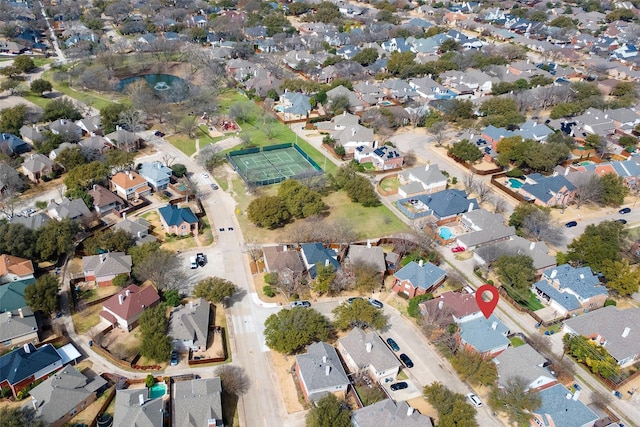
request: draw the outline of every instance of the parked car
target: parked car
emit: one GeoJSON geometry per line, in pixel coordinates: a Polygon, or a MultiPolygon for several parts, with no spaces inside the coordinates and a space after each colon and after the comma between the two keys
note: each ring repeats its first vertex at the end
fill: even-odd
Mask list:
{"type": "Polygon", "coordinates": [[[192,269],[196,269],[198,267],[197,258],[195,256],[191,256],[189,259],[190,263],[190,268],[192,269]]]}
{"type": "Polygon", "coordinates": [[[383,303],[377,300],[372,298],[368,298],[369,303],[375,307],[381,309],[383,308],[383,303]]]}
{"type": "Polygon", "coordinates": [[[165,196],[170,198],[172,197],[172,193],[170,191],[164,190],[163,189],[162,194],[165,196]]]}
{"type": "Polygon", "coordinates": [[[465,248],[461,246],[458,246],[453,248],[450,250],[454,253],[463,252],[466,250],[465,248]]]}
{"type": "Polygon", "coordinates": [[[298,307],[307,307],[307,308],[311,306],[311,303],[308,301],[293,301],[295,302],[291,302],[290,306],[293,308],[298,307]]]}
{"type": "Polygon", "coordinates": [[[407,368],[411,368],[415,365],[414,364],[412,361],[406,354],[403,353],[399,355],[400,359],[404,364],[407,368]]]}
{"type": "Polygon", "coordinates": [[[627,220],[623,219],[617,219],[616,221],[624,225],[625,224],[627,224],[627,220]]]}
{"type": "Polygon", "coordinates": [[[209,177],[208,173],[203,173],[205,172],[201,173],[201,175],[203,178],[207,178],[209,177]]]}
{"type": "Polygon", "coordinates": [[[154,134],[157,137],[164,137],[165,135],[166,134],[160,131],[155,131],[154,134]]]}
{"type": "Polygon", "coordinates": [[[171,358],[170,365],[172,366],[176,366],[178,363],[178,355],[176,351],[175,350],[171,352],[171,358]]]}
{"type": "Polygon", "coordinates": [[[207,260],[205,255],[202,253],[197,253],[196,258],[196,259],[198,266],[203,267],[206,263],[207,260]]]}
{"type": "Polygon", "coordinates": [[[620,213],[618,214],[625,214],[630,213],[631,209],[627,207],[627,208],[620,209],[618,212],[620,213]]]}
{"type": "Polygon", "coordinates": [[[211,188],[214,190],[218,190],[219,188],[215,183],[213,184],[211,184],[211,188]]]}
{"type": "Polygon", "coordinates": [[[225,230],[225,228],[219,228],[220,233],[221,232],[224,232],[225,230]]]}
{"type": "Polygon", "coordinates": [[[468,393],[466,396],[473,405],[473,406],[477,408],[482,406],[482,402],[478,396],[477,396],[473,393],[468,393]]]}
{"type": "Polygon", "coordinates": [[[349,304],[351,304],[355,301],[357,300],[361,300],[363,298],[359,297],[349,297],[351,298],[347,298],[349,299],[347,300],[349,304]]]}
{"type": "Polygon", "coordinates": [[[390,388],[392,391],[396,391],[408,388],[408,384],[407,383],[403,381],[404,382],[398,382],[391,385],[390,388]]]}
{"type": "Polygon", "coordinates": [[[577,226],[577,221],[569,221],[571,222],[567,222],[565,225],[566,228],[569,228],[577,226]]]}
{"type": "Polygon", "coordinates": [[[234,228],[232,227],[228,227],[227,230],[230,231],[234,231],[234,228]]]}
{"type": "Polygon", "coordinates": [[[399,351],[400,349],[397,343],[391,338],[389,338],[386,340],[390,348],[394,351],[399,351]]]}

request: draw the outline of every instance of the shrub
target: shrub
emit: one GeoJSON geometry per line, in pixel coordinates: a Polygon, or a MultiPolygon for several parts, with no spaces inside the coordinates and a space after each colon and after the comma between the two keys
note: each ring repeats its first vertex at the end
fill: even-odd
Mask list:
{"type": "Polygon", "coordinates": [[[145,379],[145,383],[146,387],[151,388],[155,383],[156,382],[154,376],[150,374],[148,375],[147,375],[145,379]]]}
{"type": "Polygon", "coordinates": [[[457,177],[454,176],[452,179],[452,181],[451,181],[453,185],[457,184],[457,177]]]}
{"type": "Polygon", "coordinates": [[[607,299],[604,304],[605,307],[610,306],[616,306],[617,304],[617,302],[615,300],[607,299]]]}
{"type": "Polygon", "coordinates": [[[270,298],[274,297],[275,296],[275,292],[272,286],[268,285],[265,285],[263,288],[264,295],[270,298]]]}
{"type": "Polygon", "coordinates": [[[518,168],[514,168],[513,170],[507,171],[505,175],[509,177],[518,178],[524,177],[524,173],[519,169],[518,168]]]}

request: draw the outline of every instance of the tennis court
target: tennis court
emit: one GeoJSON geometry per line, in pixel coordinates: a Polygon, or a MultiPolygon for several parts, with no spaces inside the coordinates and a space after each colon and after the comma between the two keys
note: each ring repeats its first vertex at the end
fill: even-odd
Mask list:
{"type": "Polygon", "coordinates": [[[312,174],[322,174],[320,167],[303,151],[296,144],[280,144],[280,145],[236,151],[229,153],[228,158],[234,168],[246,182],[259,185],[267,185],[277,183],[289,178],[312,174]]]}

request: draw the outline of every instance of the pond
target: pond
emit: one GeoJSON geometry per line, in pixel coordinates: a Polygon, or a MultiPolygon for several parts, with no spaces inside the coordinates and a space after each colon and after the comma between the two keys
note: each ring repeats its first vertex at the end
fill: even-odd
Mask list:
{"type": "Polygon", "coordinates": [[[188,83],[183,79],[174,75],[164,74],[148,74],[144,75],[134,76],[122,79],[117,85],[116,89],[121,92],[130,84],[143,79],[154,91],[158,95],[164,99],[170,101],[180,101],[186,98],[188,91],[188,83]]]}

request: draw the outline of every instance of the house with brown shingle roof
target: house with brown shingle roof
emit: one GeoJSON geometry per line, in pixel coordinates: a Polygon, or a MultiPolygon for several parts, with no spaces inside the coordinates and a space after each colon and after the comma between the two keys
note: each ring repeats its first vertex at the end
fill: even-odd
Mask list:
{"type": "Polygon", "coordinates": [[[121,197],[126,200],[134,199],[150,194],[151,188],[147,180],[134,171],[127,171],[125,172],[119,172],[111,178],[112,189],[121,197]]]}
{"type": "Polygon", "coordinates": [[[91,196],[94,209],[100,215],[104,215],[110,213],[113,209],[119,210],[127,204],[120,197],[102,186],[95,184],[92,189],[87,192],[91,196]]]}
{"type": "Polygon", "coordinates": [[[136,285],[131,285],[126,288],[105,301],[102,305],[103,309],[99,314],[102,321],[110,325],[113,325],[129,331],[133,328],[146,308],[153,307],[159,302],[160,298],[156,290],[151,286],[141,288],[136,285]]]}
{"type": "Polygon", "coordinates": [[[23,172],[33,183],[38,183],[42,177],[50,175],[53,170],[54,161],[41,154],[36,153],[30,155],[29,159],[25,160],[22,166],[23,172]]]}
{"type": "Polygon", "coordinates": [[[263,254],[266,270],[269,272],[279,272],[288,269],[296,273],[301,274],[306,270],[299,254],[296,250],[287,248],[287,245],[279,245],[277,246],[267,246],[263,247],[263,254]]]}
{"type": "Polygon", "coordinates": [[[458,324],[481,317],[482,313],[479,309],[476,301],[475,294],[471,294],[454,292],[446,292],[431,300],[425,301],[419,304],[420,309],[422,314],[426,316],[430,313],[434,313],[437,310],[448,310],[451,314],[454,322],[458,324]]]}
{"type": "Polygon", "coordinates": [[[34,279],[34,268],[31,260],[21,258],[4,254],[0,256],[0,284],[4,284],[10,282],[29,279],[34,279]]]}

